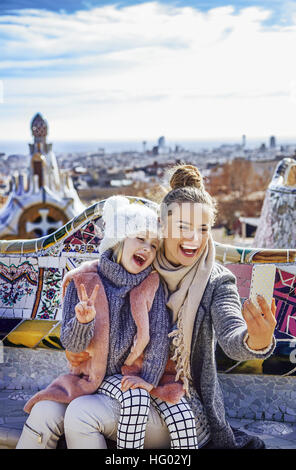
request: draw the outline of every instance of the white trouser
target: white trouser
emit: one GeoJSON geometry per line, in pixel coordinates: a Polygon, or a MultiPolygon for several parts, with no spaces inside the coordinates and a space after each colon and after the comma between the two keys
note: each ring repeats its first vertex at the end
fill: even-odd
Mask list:
{"type": "Polygon", "coordinates": [[[34,405],[28,418],[23,428],[20,438],[16,447],[18,449],[55,449],[59,439],[64,432],[64,418],[67,407],[67,405],[51,401],[40,401],[34,405]]]}
{"type": "MultiPolygon", "coordinates": [[[[66,439],[68,449],[107,449],[105,438],[116,441],[117,435],[117,427],[121,409],[120,404],[116,399],[100,394],[81,396],[73,401],[67,406],[53,401],[40,401],[34,405],[24,427],[16,448],[21,449],[55,449],[59,438],[64,432],[66,439]]],[[[149,413],[145,436],[144,447],[148,449],[170,448],[170,437],[168,429],[155,408],[151,404],[149,413]]]]}

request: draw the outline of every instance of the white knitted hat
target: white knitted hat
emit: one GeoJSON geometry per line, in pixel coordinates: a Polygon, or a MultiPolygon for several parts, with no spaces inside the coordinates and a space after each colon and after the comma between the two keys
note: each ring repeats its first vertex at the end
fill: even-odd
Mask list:
{"type": "Polygon", "coordinates": [[[113,247],[119,242],[124,240],[125,238],[135,236],[138,234],[148,232],[157,234],[158,228],[158,218],[156,212],[143,204],[133,203],[130,204],[129,199],[123,196],[112,196],[105,201],[103,209],[102,217],[105,224],[104,231],[104,236],[100,243],[99,250],[100,255],[105,251],[113,247]]]}

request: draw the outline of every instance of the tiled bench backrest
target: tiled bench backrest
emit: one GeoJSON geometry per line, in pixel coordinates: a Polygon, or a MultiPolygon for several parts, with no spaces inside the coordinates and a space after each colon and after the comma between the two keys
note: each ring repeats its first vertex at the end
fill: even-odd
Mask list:
{"type": "MultiPolygon", "coordinates": [[[[61,301],[61,282],[65,272],[77,266],[83,261],[97,258],[101,235],[95,230],[94,223],[103,232],[101,221],[101,213],[104,201],[91,206],[54,233],[46,237],[33,240],[0,241],[0,339],[6,347],[17,347],[63,349],[59,339],[62,314],[61,301]]],[[[239,363],[228,358],[218,346],[217,353],[218,370],[226,372],[286,375],[294,375],[293,369],[296,365],[296,359],[294,353],[296,337],[296,302],[295,289],[296,265],[295,260],[296,250],[265,250],[233,247],[216,243],[216,260],[225,265],[235,274],[241,299],[248,298],[253,263],[275,263],[277,267],[274,295],[277,302],[277,348],[272,357],[264,361],[258,360],[239,363]]],[[[146,204],[156,207],[154,203],[140,198],[130,198],[133,203],[146,204]]]]}

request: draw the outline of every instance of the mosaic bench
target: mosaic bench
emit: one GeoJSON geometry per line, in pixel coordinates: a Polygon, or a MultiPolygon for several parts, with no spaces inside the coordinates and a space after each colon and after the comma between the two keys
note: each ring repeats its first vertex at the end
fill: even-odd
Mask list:
{"type": "MultiPolygon", "coordinates": [[[[98,256],[98,248],[103,230],[101,224],[101,213],[104,201],[93,205],[52,234],[41,238],[30,240],[0,241],[0,339],[5,347],[13,347],[63,349],[59,338],[62,314],[61,295],[61,283],[65,272],[74,268],[84,261],[98,256]],[[98,228],[95,232],[94,223],[98,228]]],[[[241,301],[248,297],[253,266],[257,263],[272,263],[277,265],[274,293],[277,305],[277,326],[276,331],[277,347],[273,357],[265,361],[248,361],[240,364],[229,359],[218,349],[217,358],[219,370],[226,372],[260,373],[286,375],[296,374],[296,368],[293,362],[296,337],[296,250],[273,250],[237,247],[216,243],[216,261],[225,265],[236,275],[241,301]]],[[[134,202],[156,206],[153,202],[139,198],[129,198],[134,202]]]]}
{"type": "MultiPolygon", "coordinates": [[[[61,297],[61,281],[66,271],[74,268],[84,261],[98,256],[98,249],[103,229],[101,223],[101,213],[104,201],[100,201],[90,207],[52,234],[41,238],[30,240],[0,241],[0,364],[0,390],[19,390],[34,391],[45,386],[55,377],[66,369],[66,363],[60,338],[60,330],[62,314],[61,297]]],[[[273,263],[277,267],[274,289],[274,295],[277,305],[276,350],[268,360],[235,361],[227,357],[218,346],[216,355],[219,377],[223,388],[227,413],[233,417],[251,417],[259,419],[268,417],[274,420],[296,422],[296,386],[294,380],[296,373],[296,250],[274,250],[237,247],[216,243],[216,261],[228,267],[235,274],[242,302],[249,294],[251,274],[255,263],[273,263]]],[[[130,198],[132,202],[154,206],[153,202],[140,198],[130,198]]]]}

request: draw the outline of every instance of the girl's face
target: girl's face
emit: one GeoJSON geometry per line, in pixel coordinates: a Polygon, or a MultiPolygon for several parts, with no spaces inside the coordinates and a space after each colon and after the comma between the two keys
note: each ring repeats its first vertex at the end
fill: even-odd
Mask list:
{"type": "Polygon", "coordinates": [[[147,268],[153,262],[155,258],[156,252],[159,246],[159,241],[156,235],[148,233],[139,234],[135,237],[131,238],[131,237],[126,238],[124,242],[121,260],[120,263],[128,272],[133,274],[137,274],[147,268]]]}
{"type": "Polygon", "coordinates": [[[168,261],[175,265],[180,265],[189,266],[194,263],[202,252],[208,240],[211,226],[211,218],[210,209],[207,205],[198,203],[183,203],[174,205],[167,218],[167,225],[163,228],[164,244],[164,249],[165,255],[168,261]]]}

